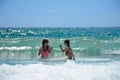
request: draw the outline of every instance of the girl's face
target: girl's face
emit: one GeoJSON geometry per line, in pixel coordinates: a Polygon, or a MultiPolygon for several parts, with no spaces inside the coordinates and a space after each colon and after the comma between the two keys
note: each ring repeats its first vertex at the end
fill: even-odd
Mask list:
{"type": "Polygon", "coordinates": [[[44,46],[48,46],[48,42],[46,42],[45,41],[44,46]]]}
{"type": "Polygon", "coordinates": [[[65,46],[67,46],[67,43],[64,43],[65,46]]]}

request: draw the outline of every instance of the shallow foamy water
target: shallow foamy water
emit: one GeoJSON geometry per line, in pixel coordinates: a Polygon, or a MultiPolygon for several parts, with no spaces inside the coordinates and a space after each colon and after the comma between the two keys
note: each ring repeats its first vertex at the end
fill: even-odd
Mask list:
{"type": "Polygon", "coordinates": [[[118,61],[111,60],[107,59],[82,59],[79,61],[75,61],[77,62],[71,61],[69,61],[57,64],[52,64],[53,62],[50,64],[47,63],[49,62],[38,62],[37,60],[35,64],[35,62],[27,64],[29,62],[26,62],[26,64],[16,64],[12,65],[8,64],[5,63],[0,65],[0,80],[120,80],[120,62],[118,61]]]}

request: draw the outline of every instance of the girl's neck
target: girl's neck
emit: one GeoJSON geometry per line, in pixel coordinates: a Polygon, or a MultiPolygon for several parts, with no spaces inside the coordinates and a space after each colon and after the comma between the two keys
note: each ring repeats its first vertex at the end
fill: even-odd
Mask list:
{"type": "Polygon", "coordinates": [[[47,51],[47,46],[43,46],[44,51],[47,51]]]}
{"type": "Polygon", "coordinates": [[[69,46],[65,46],[69,48],[71,47],[69,46]]]}

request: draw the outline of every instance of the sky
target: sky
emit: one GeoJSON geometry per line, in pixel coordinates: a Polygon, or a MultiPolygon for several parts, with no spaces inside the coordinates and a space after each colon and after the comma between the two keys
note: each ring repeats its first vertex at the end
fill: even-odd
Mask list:
{"type": "Polygon", "coordinates": [[[115,26],[119,27],[120,25],[120,0],[0,0],[0,27],[117,27],[115,26]]]}

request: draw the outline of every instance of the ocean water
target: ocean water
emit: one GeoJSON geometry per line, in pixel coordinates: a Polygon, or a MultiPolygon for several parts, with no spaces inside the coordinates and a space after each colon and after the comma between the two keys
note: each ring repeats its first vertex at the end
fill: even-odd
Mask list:
{"type": "Polygon", "coordinates": [[[0,28],[0,80],[45,80],[47,79],[52,80],[120,80],[120,27],[115,27],[111,28],[0,28]],[[38,49],[40,48],[42,39],[43,39],[46,38],[49,40],[49,44],[53,47],[53,51],[50,55],[49,59],[39,59],[41,58],[37,55],[38,53],[38,49]],[[67,60],[63,53],[60,50],[58,45],[62,44],[64,48],[64,41],[65,39],[69,39],[71,43],[71,47],[76,58],[76,60],[75,61],[71,61],[67,60]]]}

